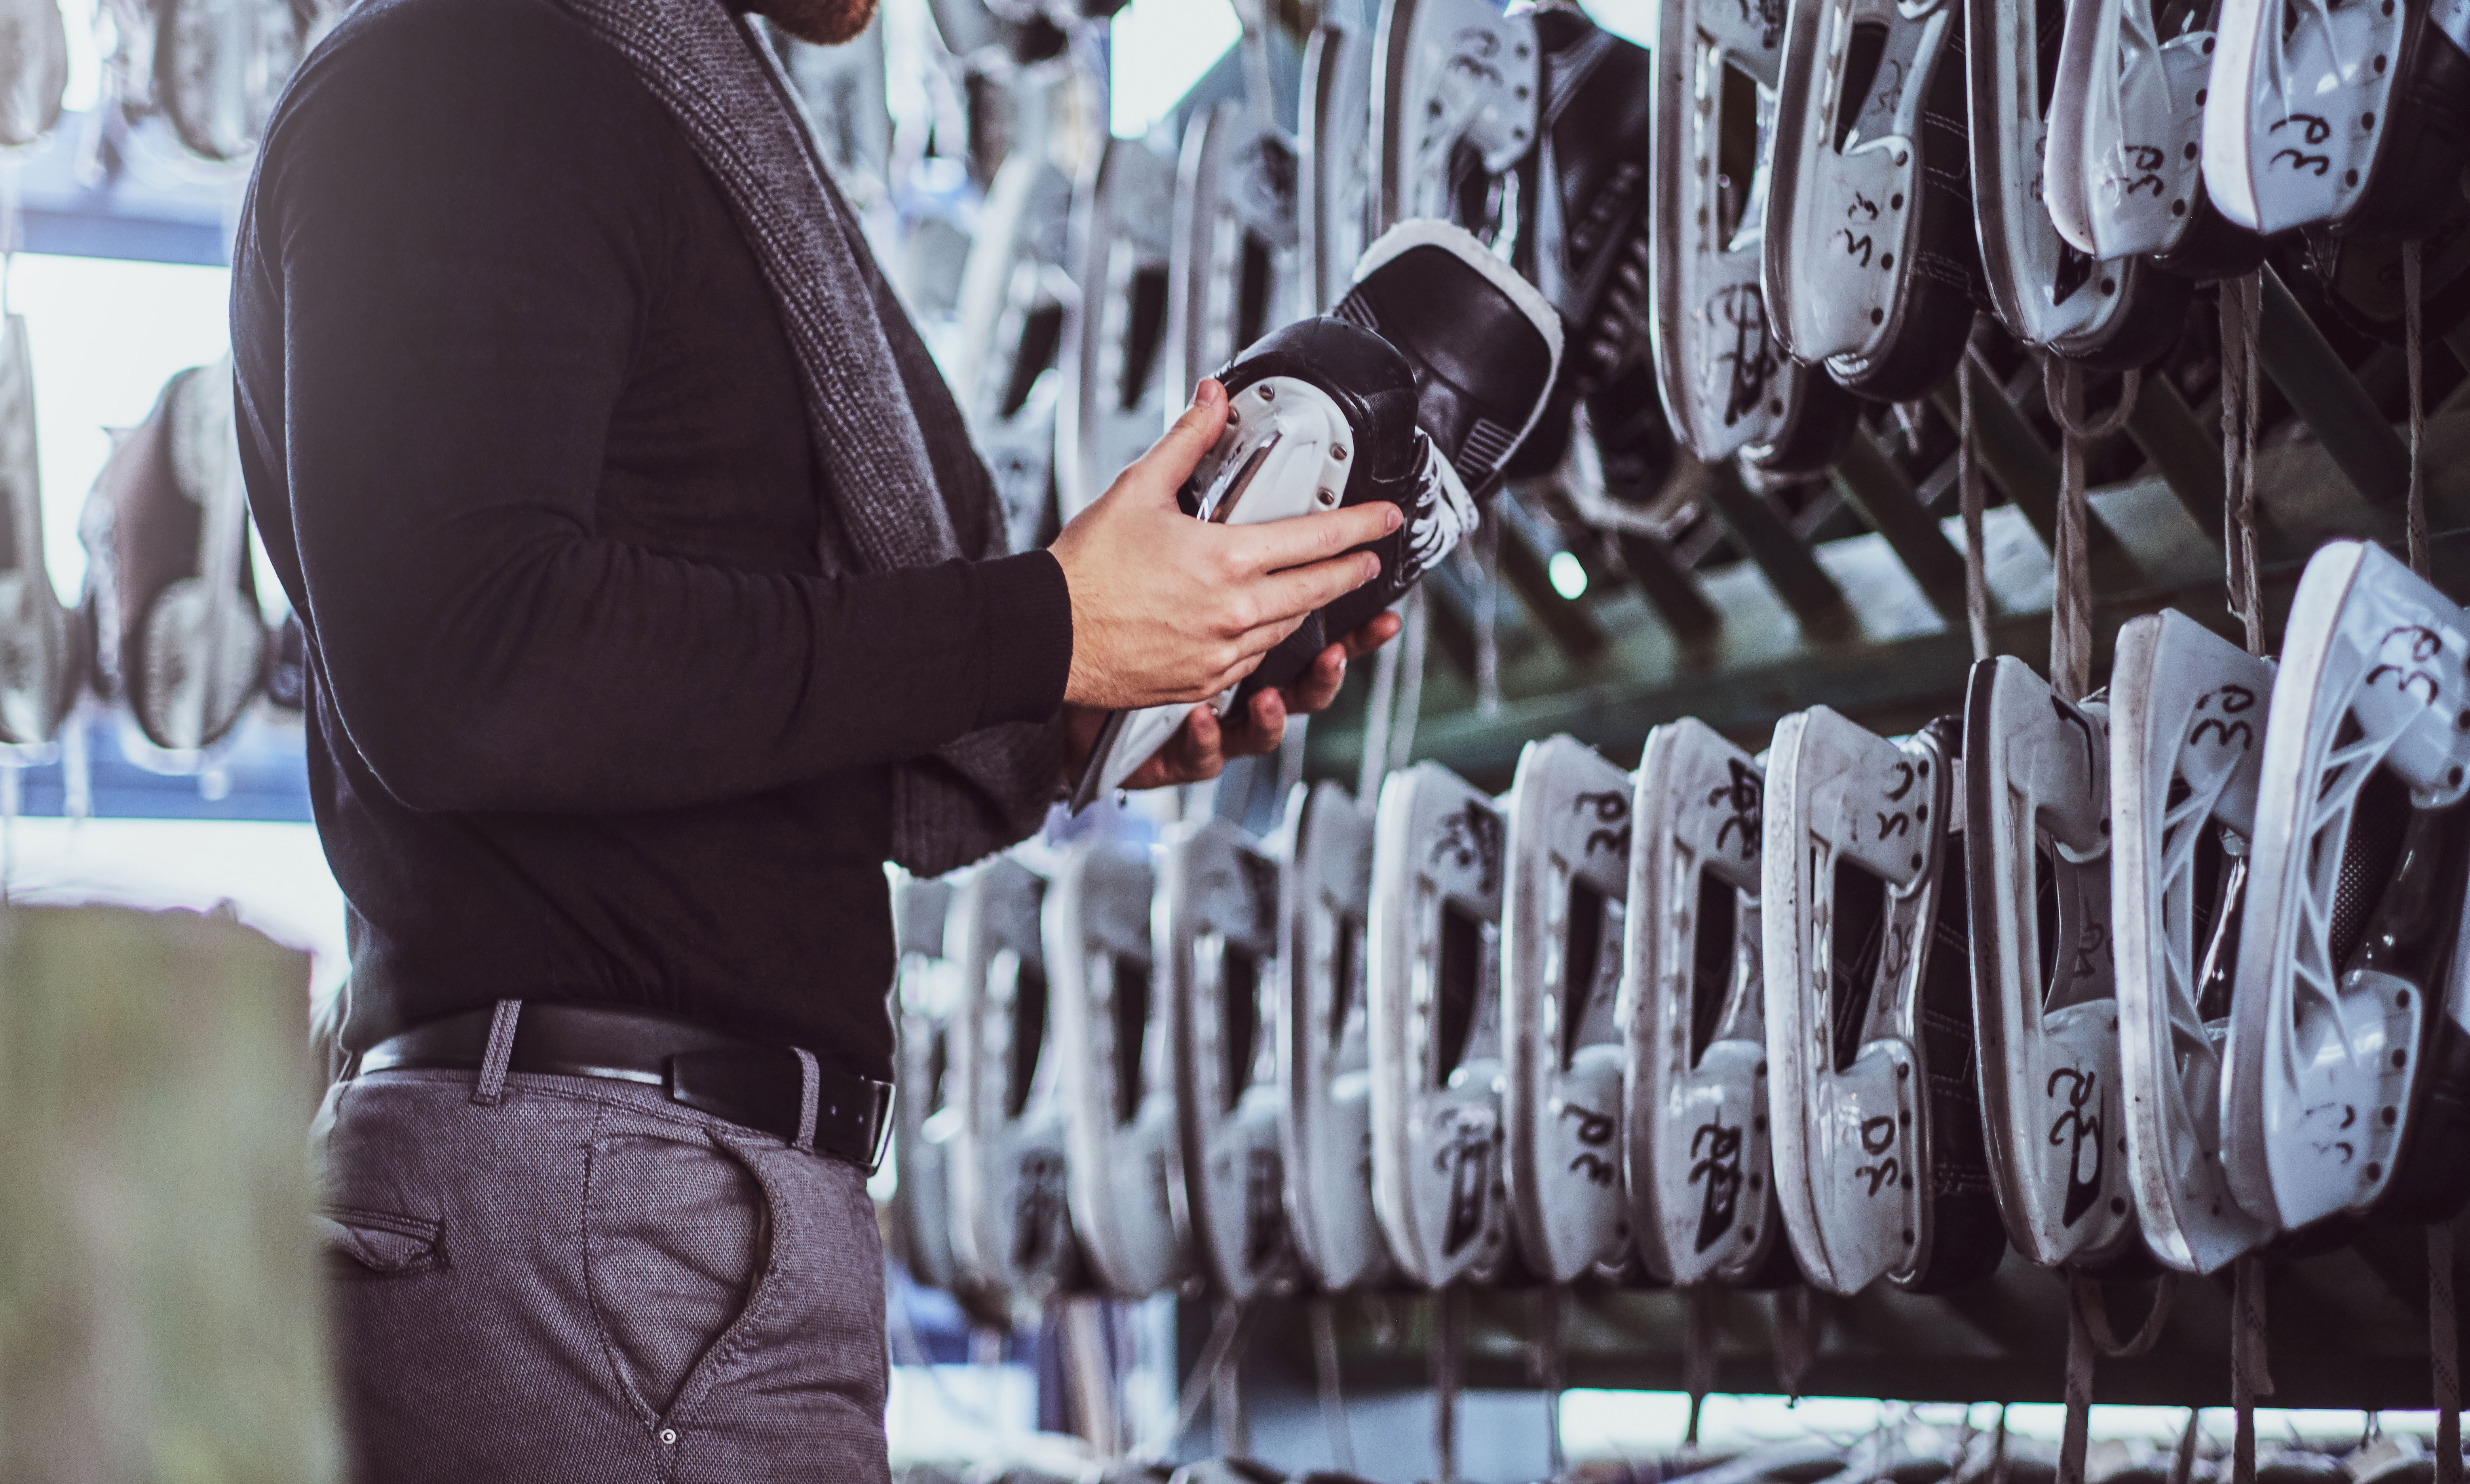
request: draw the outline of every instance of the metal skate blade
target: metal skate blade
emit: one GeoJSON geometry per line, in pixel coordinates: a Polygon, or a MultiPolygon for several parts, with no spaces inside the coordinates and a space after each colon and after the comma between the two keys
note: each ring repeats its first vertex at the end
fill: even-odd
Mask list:
{"type": "Polygon", "coordinates": [[[1271,988],[1276,981],[1278,868],[1274,857],[1232,823],[1209,818],[1171,828],[1161,849],[1158,922],[1169,1001],[1176,1009],[1175,1068],[1185,1184],[1197,1246],[1220,1290],[1237,1300],[1292,1289],[1298,1274],[1284,1208],[1285,1172],[1279,1135],[1281,1100],[1275,1083],[1271,988]]]}
{"type": "Polygon", "coordinates": [[[1626,1265],[1629,1246],[1619,1172],[1620,1033],[1614,1013],[1629,880],[1631,781],[1623,771],[1573,738],[1558,735],[1524,749],[1510,797],[1502,939],[1502,997],[1507,1056],[1503,1098],[1507,1177],[1519,1250],[1536,1275],[1556,1284],[1626,1265]]]}
{"type": "Polygon", "coordinates": [[[1043,938],[1049,970],[1072,1221],[1098,1285],[1115,1297],[1139,1298],[1173,1287],[1188,1270],[1173,1063],[1165,998],[1153,992],[1151,923],[1154,878],[1145,855],[1107,840],[1084,840],[1060,853],[1044,905],[1043,938]]]}
{"type": "Polygon", "coordinates": [[[2237,947],[2237,913],[2247,862],[2222,850],[2224,831],[2244,844],[2251,837],[2272,666],[2179,614],[2168,613],[2133,619],[2120,631],[2111,681],[2110,745],[2112,896],[2122,1084],[2131,1185],[2146,1242],[2158,1260],[2181,1271],[2211,1272],[2270,1238],[2275,1225],[2242,1209],[2230,1194],[2222,1163],[2221,1047],[2228,1005],[2206,1006],[2207,990],[2225,1001],[2237,947]]]}
{"type": "Polygon", "coordinates": [[[1629,895],[1633,919],[1622,996],[1624,1140],[1632,1230],[1648,1271],[1676,1285],[1747,1282],[1787,1240],[1774,1199],[1760,925],[1762,770],[1751,756],[1692,718],[1651,730],[1636,778],[1629,895]]]}
{"type": "Polygon", "coordinates": [[[1426,762],[1387,777],[1377,811],[1369,935],[1374,1204],[1391,1250],[1409,1280],[1427,1287],[1495,1278],[1513,1263],[1503,1152],[1499,933],[1503,900],[1505,821],[1497,802],[1437,764],[1426,762]]]}

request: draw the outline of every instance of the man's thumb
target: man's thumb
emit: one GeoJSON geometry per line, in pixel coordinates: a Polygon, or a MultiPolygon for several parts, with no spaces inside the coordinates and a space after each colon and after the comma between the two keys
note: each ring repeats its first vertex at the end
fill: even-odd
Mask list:
{"type": "Polygon", "coordinates": [[[1227,406],[1225,390],[1216,379],[1204,379],[1197,387],[1193,401],[1142,460],[1152,465],[1171,497],[1190,476],[1201,459],[1217,444],[1225,425],[1227,406]]]}

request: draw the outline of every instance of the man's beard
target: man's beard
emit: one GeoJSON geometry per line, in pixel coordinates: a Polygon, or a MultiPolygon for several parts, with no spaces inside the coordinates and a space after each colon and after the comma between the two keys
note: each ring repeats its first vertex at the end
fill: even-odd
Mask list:
{"type": "Polygon", "coordinates": [[[750,7],[797,39],[818,45],[838,45],[851,40],[864,31],[875,12],[877,0],[758,0],[750,7]]]}

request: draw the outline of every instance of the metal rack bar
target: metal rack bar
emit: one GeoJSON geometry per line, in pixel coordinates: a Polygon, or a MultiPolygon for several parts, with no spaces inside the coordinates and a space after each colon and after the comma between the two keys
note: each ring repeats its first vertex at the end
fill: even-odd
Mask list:
{"type": "Polygon", "coordinates": [[[1706,494],[1710,509],[1807,631],[1821,635],[1841,631],[1848,616],[1843,591],[1774,506],[1746,487],[1731,464],[1710,466],[1706,494]]]}
{"type": "Polygon", "coordinates": [[[1856,433],[1829,473],[1838,489],[1873,530],[1881,535],[1937,610],[1952,623],[1962,623],[1965,611],[1965,573],[1963,558],[1921,503],[1914,486],[1903,471],[1866,436],[1856,433]]]}
{"type": "Polygon", "coordinates": [[[2262,269],[2263,292],[2256,349],[2261,366],[2349,481],[2370,504],[2398,504],[2408,497],[2409,450],[2272,268],[2262,269]]]}

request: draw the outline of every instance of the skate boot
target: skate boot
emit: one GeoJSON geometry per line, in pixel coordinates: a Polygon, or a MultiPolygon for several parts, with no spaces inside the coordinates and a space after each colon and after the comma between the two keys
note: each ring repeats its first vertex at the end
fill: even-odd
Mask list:
{"type": "Polygon", "coordinates": [[[2188,284],[2138,258],[2094,259],[2059,234],[2044,199],[2053,91],[2047,83],[2060,62],[2066,0],[1967,0],[1972,185],[1977,232],[1991,302],[2000,322],[2022,342],[2086,365],[2120,371],[2142,367],[2175,344],[2185,316],[2188,284]]]}
{"type": "Polygon", "coordinates": [[[1073,1225],[1097,1286],[1116,1297],[1134,1299],[1172,1288],[1188,1271],[1173,1064],[1165,1006],[1153,993],[1151,923],[1154,878],[1145,856],[1111,842],[1087,840],[1062,851],[1044,903],[1043,939],[1052,991],[1052,1012],[1073,1225]]]}
{"type": "Polygon", "coordinates": [[[1775,1184],[1793,1248],[1813,1286],[1850,1295],[1880,1276],[1911,1292],[1942,1291],[1992,1271],[2006,1248],[1983,1147],[1962,869],[1961,730],[1947,718],[1899,743],[1875,735],[1824,707],[1787,716],[1776,729],[1764,801],[1761,906],[1775,1184]]]}
{"type": "Polygon", "coordinates": [[[1372,1203],[1369,1024],[1366,992],[1367,933],[1374,814],[1334,782],[1298,787],[1290,806],[1280,863],[1278,968],[1283,1001],[1277,1026],[1278,1078],[1283,1098],[1288,1209],[1293,1237],[1306,1269],[1324,1290],[1336,1290],[1376,1282],[1391,1265],[1372,1203]]]}
{"type": "Polygon", "coordinates": [[[1157,934],[1176,1027],[1174,1043],[1183,1166],[1196,1242],[1217,1290],[1235,1300],[1293,1290],[1298,1273],[1284,1207],[1285,1172],[1280,1142],[1282,1101],[1274,1081],[1273,1018],[1264,1009],[1276,977],[1278,866],[1275,858],[1235,825],[1217,818],[1176,825],[1163,844],[1157,934]]]}
{"type": "Polygon", "coordinates": [[[1502,1095],[1503,1039],[1499,977],[1506,822],[1499,804],[1439,765],[1426,761],[1386,779],[1377,815],[1369,936],[1374,1205],[1404,1277],[1426,1287],[1498,1281],[1515,1266],[1504,1172],[1502,1095]]]}
{"type": "Polygon", "coordinates": [[[1763,775],[1758,761],[1693,718],[1651,730],[1637,774],[1629,893],[1632,921],[1622,997],[1624,1148],[1632,1229],[1645,1268],[1667,1283],[1775,1287],[1800,1279],[1774,1194],[1760,921],[1763,775]]]}
{"type": "Polygon", "coordinates": [[[2042,1266],[2100,1267],[2138,1247],[2121,1136],[2125,1125],[2119,1069],[2120,1019],[2111,967],[2109,706],[2101,700],[2070,705],[2021,661],[2010,657],[1977,662],[1968,688],[1964,764],[1967,791],[1965,849],[1979,1078],[1992,1175],[2009,1240],[2026,1259],[2042,1266]]]}
{"type": "Polygon", "coordinates": [[[950,1070],[961,1112],[951,1148],[952,1248],[962,1273],[1004,1294],[1041,1301],[1073,1276],[1079,1261],[1067,1206],[1066,1155],[1057,1060],[1046,1046],[1048,997],[1040,918],[1046,882],[1019,860],[1008,855],[993,858],[958,878],[946,939],[960,974],[950,1070]]]}
{"type": "Polygon", "coordinates": [[[1525,747],[1511,790],[1502,937],[1502,1003],[1506,1056],[1503,1101],[1511,1217],[1520,1252],[1534,1276],[1565,1284],[1585,1275],[1617,1276],[1630,1264],[1629,1224],[1620,1183],[1619,1105],[1621,1056],[1614,1002],[1619,981],[1631,847],[1631,779],[1619,768],[1570,736],[1558,736],[1525,747]]]}
{"type": "Polygon", "coordinates": [[[2276,1223],[2243,1209],[2229,1191],[2222,1160],[2222,1051],[2229,1017],[2272,666],[2177,613],[2132,619],[2119,633],[2110,690],[2112,924],[2130,1183],[2146,1242],[2158,1261],[2180,1271],[2211,1273],[2272,1237],[2276,1223]]]}
{"type": "MultiPolygon", "coordinates": [[[[1252,524],[1381,499],[1399,505],[1408,518],[1399,531],[1369,547],[1382,559],[1382,575],[1312,616],[1215,704],[1222,717],[1258,689],[1293,681],[1331,640],[1353,632],[1400,598],[1476,524],[1476,499],[1496,487],[1502,464],[1532,427],[1545,403],[1559,354],[1558,325],[1550,307],[1460,229],[1420,220],[1393,229],[1369,249],[1338,315],[1299,321],[1267,336],[1219,375],[1230,401],[1226,428],[1183,492],[1184,508],[1199,519],[1252,524]]],[[[1115,789],[1179,730],[1190,707],[1167,706],[1116,714],[1102,730],[1073,798],[1074,808],[1115,789]]]]}
{"type": "Polygon", "coordinates": [[[2378,546],[2343,542],[2325,545],[2310,560],[2295,597],[2267,719],[2223,1102],[2226,1174],[2240,1205],[2294,1229],[2337,1213],[2419,1222],[2448,1219],[2470,1191],[2470,980],[2457,962],[2470,859],[2470,810],[2462,809],[2470,737],[2461,725],[2470,658],[2470,616],[2378,546]]]}

